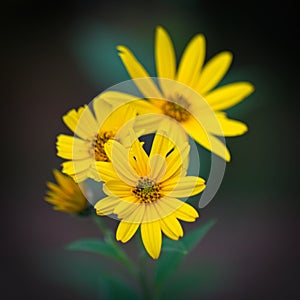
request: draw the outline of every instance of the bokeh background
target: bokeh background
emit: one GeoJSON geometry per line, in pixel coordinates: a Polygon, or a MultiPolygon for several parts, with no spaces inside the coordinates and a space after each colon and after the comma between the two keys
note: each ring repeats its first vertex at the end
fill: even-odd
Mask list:
{"type": "MultiPolygon", "coordinates": [[[[197,33],[205,33],[207,40],[207,59],[224,49],[234,52],[234,64],[223,82],[242,80],[251,81],[256,87],[255,93],[228,112],[233,118],[244,120],[249,125],[249,132],[242,137],[226,139],[233,154],[232,162],[228,164],[222,185],[213,201],[202,211],[200,221],[184,226],[187,231],[213,218],[218,221],[201,243],[186,259],[180,270],[186,279],[182,284],[189,287],[189,293],[185,295],[191,299],[299,299],[299,277],[297,265],[299,261],[299,215],[297,211],[299,183],[298,170],[299,143],[296,130],[299,76],[296,56],[299,52],[296,11],[289,0],[283,2],[263,1],[163,1],[109,2],[89,0],[81,1],[28,1],[14,0],[2,4],[1,24],[2,144],[1,274],[1,299],[109,299],[109,293],[98,279],[112,271],[122,275],[117,265],[92,255],[65,251],[63,245],[83,237],[100,237],[97,227],[91,220],[55,212],[43,199],[45,192],[45,182],[52,179],[52,169],[58,167],[61,162],[55,155],[55,141],[57,133],[68,132],[60,117],[70,109],[89,102],[100,92],[112,85],[128,79],[127,74],[121,64],[115,47],[120,44],[128,45],[154,75],[153,48],[154,28],[159,24],[169,30],[179,56],[190,38],[197,33]]],[[[180,284],[173,273],[169,289],[180,284]]],[[[116,221],[107,219],[107,224],[115,229],[116,221]]],[[[134,257],[130,243],[123,247],[134,257]]],[[[177,299],[184,297],[178,290],[177,299]]]]}

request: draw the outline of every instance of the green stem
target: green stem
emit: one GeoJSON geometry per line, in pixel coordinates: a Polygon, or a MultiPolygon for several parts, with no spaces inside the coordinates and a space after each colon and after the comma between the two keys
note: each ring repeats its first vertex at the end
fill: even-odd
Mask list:
{"type": "Polygon", "coordinates": [[[112,237],[112,233],[105,225],[99,216],[95,214],[92,215],[94,221],[104,236],[105,239],[110,238],[112,237]]]}
{"type": "Polygon", "coordinates": [[[142,253],[139,259],[139,279],[142,290],[144,300],[149,300],[151,299],[150,292],[147,279],[146,272],[146,257],[144,253],[142,253]]]}
{"type": "Polygon", "coordinates": [[[107,228],[104,223],[98,215],[94,214],[93,215],[93,219],[96,224],[102,233],[106,242],[112,245],[118,253],[118,257],[119,261],[120,262],[128,269],[129,273],[135,277],[136,278],[138,278],[138,273],[137,269],[135,265],[126,254],[119,245],[114,239],[113,235],[110,229],[107,228]]]}
{"type": "Polygon", "coordinates": [[[151,296],[152,291],[151,291],[147,277],[147,258],[148,258],[143,245],[141,239],[138,239],[138,245],[141,251],[139,257],[139,280],[142,292],[143,299],[145,300],[149,300],[153,299],[152,294],[151,296]]]}

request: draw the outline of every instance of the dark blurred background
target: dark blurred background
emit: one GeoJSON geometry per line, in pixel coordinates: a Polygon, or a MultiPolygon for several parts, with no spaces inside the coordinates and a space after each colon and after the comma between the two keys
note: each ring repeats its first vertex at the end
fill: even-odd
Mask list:
{"type": "MultiPolygon", "coordinates": [[[[83,237],[99,237],[98,230],[91,220],[53,211],[50,205],[44,202],[45,182],[52,179],[52,169],[58,167],[61,161],[55,155],[55,141],[57,133],[68,132],[60,117],[70,109],[89,102],[101,91],[128,78],[117,56],[116,45],[127,44],[149,68],[150,73],[154,75],[153,48],[154,29],[158,23],[167,29],[173,40],[179,57],[190,38],[197,33],[205,33],[207,40],[207,59],[224,49],[234,52],[234,64],[223,82],[245,80],[254,83],[256,90],[254,94],[228,112],[231,117],[245,121],[250,131],[242,137],[226,139],[233,154],[232,162],[228,164],[222,185],[214,200],[203,210],[199,221],[185,226],[188,231],[215,217],[218,222],[201,243],[186,259],[181,271],[197,283],[190,286],[190,293],[184,296],[193,299],[299,299],[299,278],[297,265],[299,261],[298,166],[299,142],[296,133],[296,120],[299,97],[296,91],[299,81],[297,15],[291,1],[278,2],[268,1],[169,1],[130,2],[78,1],[29,1],[13,0],[1,4],[1,29],[2,139],[2,188],[1,299],[106,299],[93,274],[114,270],[117,266],[91,255],[67,252],[63,248],[65,244],[83,237]],[[83,273],[85,280],[80,279],[83,273]]],[[[116,228],[116,221],[107,219],[109,226],[116,228]]],[[[130,243],[123,247],[130,251],[130,243]]],[[[177,281],[174,273],[173,284],[177,281]]]]}

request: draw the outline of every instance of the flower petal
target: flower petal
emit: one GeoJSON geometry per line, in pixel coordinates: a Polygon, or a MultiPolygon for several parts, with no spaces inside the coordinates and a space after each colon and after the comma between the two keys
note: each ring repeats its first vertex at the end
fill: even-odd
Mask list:
{"type": "Polygon", "coordinates": [[[142,240],[146,250],[153,259],[157,259],[159,257],[161,249],[162,241],[162,236],[160,224],[160,221],[155,221],[157,222],[143,223],[141,225],[141,232],[142,240]]]}
{"type": "Polygon", "coordinates": [[[137,100],[141,99],[135,95],[130,94],[118,91],[111,90],[107,90],[100,94],[101,98],[110,105],[114,106],[112,107],[117,107],[121,106],[125,104],[128,104],[136,100],[137,100]]]}
{"type": "Polygon", "coordinates": [[[158,26],[156,30],[155,43],[155,56],[157,76],[159,79],[160,85],[164,93],[168,92],[164,90],[163,80],[162,82],[159,78],[167,78],[173,80],[175,79],[176,65],[176,57],[174,48],[170,37],[164,28],[158,26]]]}
{"type": "Polygon", "coordinates": [[[176,58],[174,48],[170,37],[164,28],[158,26],[156,30],[155,45],[155,59],[156,63],[157,77],[168,78],[173,80],[175,78],[176,64],[176,58]]]}
{"type": "MultiPolygon", "coordinates": [[[[227,118],[226,114],[224,113],[216,113],[216,116],[219,122],[224,136],[236,136],[244,134],[248,130],[247,125],[239,121],[227,118]]],[[[215,132],[211,130],[211,133],[218,135],[219,132],[215,132]]]]}
{"type": "Polygon", "coordinates": [[[176,217],[177,218],[184,221],[189,222],[194,222],[196,218],[200,217],[199,216],[198,212],[190,205],[186,203],[182,203],[184,204],[178,208],[174,213],[176,217]]]}
{"type": "Polygon", "coordinates": [[[77,124],[76,128],[74,132],[76,135],[88,140],[93,138],[98,132],[100,129],[100,125],[95,118],[89,107],[86,107],[82,112],[77,124]]]}
{"type": "Polygon", "coordinates": [[[204,67],[203,70],[200,75],[199,80],[195,89],[202,95],[203,95],[209,91],[217,85],[222,79],[228,70],[232,61],[232,54],[229,52],[225,51],[220,53],[215,56],[210,60],[208,62],[204,67]]]}
{"type": "Polygon", "coordinates": [[[160,223],[161,229],[165,235],[171,239],[176,240],[183,236],[183,230],[181,225],[174,215],[170,215],[160,220],[160,223]]]}
{"type": "Polygon", "coordinates": [[[51,182],[47,182],[47,187],[50,189],[47,191],[47,195],[53,197],[55,196],[63,201],[66,199],[68,199],[70,197],[70,193],[67,190],[63,189],[59,186],[51,182]]]}
{"type": "Polygon", "coordinates": [[[209,103],[214,110],[222,110],[227,109],[235,105],[251,94],[254,90],[254,86],[250,83],[246,82],[239,82],[237,83],[229,84],[216,89],[205,96],[206,101],[209,103]]]}
{"type": "Polygon", "coordinates": [[[202,35],[196,35],[189,43],[184,52],[181,59],[178,70],[177,76],[177,80],[193,88],[194,88],[196,83],[196,79],[198,79],[199,73],[203,64],[205,57],[205,37],[202,35]]]}
{"type": "Polygon", "coordinates": [[[125,125],[136,116],[136,111],[133,105],[127,104],[125,104],[114,109],[114,110],[105,120],[101,129],[104,131],[113,131],[117,132],[121,127],[125,125]]]}
{"type": "MultiPolygon", "coordinates": [[[[160,125],[160,123],[165,121],[166,119],[164,115],[160,113],[154,113],[150,112],[143,112],[134,119],[134,123],[133,126],[134,130],[138,133],[138,136],[150,134],[155,132],[160,125]]],[[[151,104],[150,104],[150,105],[154,106],[151,104]]],[[[142,101],[145,102],[147,101],[142,101]]]]}
{"type": "Polygon", "coordinates": [[[127,71],[132,79],[138,79],[134,81],[139,90],[140,90],[145,97],[150,98],[154,97],[152,98],[162,99],[162,96],[160,92],[157,87],[144,68],[138,61],[132,53],[127,47],[123,46],[118,46],[117,48],[119,52],[119,55],[127,71]],[[143,78],[142,80],[136,78],[143,78]]]}
{"type": "Polygon", "coordinates": [[[113,111],[113,107],[105,98],[105,93],[101,93],[101,94],[94,98],[93,101],[93,108],[96,118],[97,121],[100,127],[106,119],[112,112],[113,111]]]}
{"type": "Polygon", "coordinates": [[[130,162],[132,167],[136,172],[139,176],[148,176],[150,169],[149,164],[149,160],[148,156],[143,148],[142,143],[137,139],[136,138],[132,145],[130,151],[130,155],[131,157],[130,162]]]}
{"type": "Polygon", "coordinates": [[[171,197],[164,197],[161,201],[160,205],[163,206],[165,211],[170,211],[170,214],[173,213],[177,216],[181,218],[182,220],[191,222],[194,221],[199,216],[197,211],[190,205],[178,199],[171,197]]]}
{"type": "Polygon", "coordinates": [[[203,191],[205,187],[205,181],[201,178],[194,176],[186,176],[188,177],[175,178],[171,180],[168,180],[161,184],[160,183],[161,191],[161,192],[169,197],[179,197],[177,198],[189,197],[197,194],[203,191]]]}
{"type": "Polygon", "coordinates": [[[97,214],[102,216],[105,215],[109,215],[113,213],[115,207],[119,204],[120,200],[121,199],[114,197],[110,196],[100,200],[96,203],[94,207],[96,210],[97,214]]]}
{"type": "Polygon", "coordinates": [[[62,187],[63,187],[63,190],[70,195],[71,195],[75,192],[74,191],[78,190],[78,187],[70,177],[65,175],[56,169],[54,169],[53,173],[56,180],[58,184],[62,187]]]}
{"type": "MultiPolygon", "coordinates": [[[[63,121],[72,132],[75,132],[78,122],[81,116],[83,111],[87,108],[87,105],[83,106],[85,107],[81,107],[76,110],[77,109],[74,109],[70,110],[67,114],[63,116],[63,121]]],[[[77,132],[77,134],[79,137],[86,138],[86,136],[85,134],[81,132],[77,132]]]]}
{"type": "Polygon", "coordinates": [[[186,141],[179,149],[176,146],[174,149],[167,157],[166,159],[167,165],[166,172],[164,176],[160,181],[163,182],[171,178],[171,177],[184,176],[188,167],[190,146],[186,141]]]}
{"type": "Polygon", "coordinates": [[[131,223],[135,223],[139,224],[143,222],[144,220],[146,205],[143,203],[129,203],[126,205],[124,205],[124,200],[123,202],[119,204],[115,211],[116,214],[125,221],[131,223]]]}
{"type": "Polygon", "coordinates": [[[166,158],[167,154],[171,151],[174,146],[174,145],[171,140],[167,137],[167,133],[165,132],[158,133],[160,132],[158,132],[155,136],[153,141],[151,151],[149,157],[151,157],[157,154],[162,156],[166,158]]]}
{"type": "Polygon", "coordinates": [[[139,224],[135,223],[129,223],[122,221],[121,221],[118,226],[118,228],[116,232],[116,238],[117,240],[122,242],[125,243],[131,239],[136,232],[139,226],[139,224]]]}
{"type": "Polygon", "coordinates": [[[86,141],[84,141],[76,137],[62,134],[61,134],[59,135],[58,135],[56,144],[57,150],[57,156],[58,156],[65,159],[76,159],[74,160],[86,159],[90,157],[89,148],[89,146],[86,141]]]}
{"type": "Polygon", "coordinates": [[[91,163],[91,159],[87,159],[85,160],[67,161],[62,163],[62,172],[72,177],[76,182],[80,182],[88,178],[87,172],[90,167],[91,163]]]}
{"type": "Polygon", "coordinates": [[[106,182],[110,180],[118,180],[120,179],[116,173],[113,167],[112,163],[109,162],[97,161],[95,163],[95,168],[100,176],[102,181],[106,182]]]}
{"type": "Polygon", "coordinates": [[[121,198],[123,197],[127,197],[132,195],[132,187],[126,184],[122,181],[118,180],[108,180],[103,186],[103,190],[105,194],[121,198]]]}
{"type": "Polygon", "coordinates": [[[116,141],[114,140],[109,140],[105,145],[105,151],[112,163],[115,171],[121,180],[128,184],[132,186],[134,186],[138,180],[139,177],[133,172],[133,170],[129,164],[128,158],[129,154],[127,149],[122,145],[116,141]]]}
{"type": "Polygon", "coordinates": [[[164,177],[164,176],[166,172],[166,161],[164,157],[158,154],[151,156],[150,160],[150,164],[151,172],[149,176],[152,179],[157,182],[159,182],[162,177],[164,177]]]}
{"type": "Polygon", "coordinates": [[[210,134],[209,129],[210,128],[206,128],[207,132],[206,132],[200,124],[194,117],[190,116],[190,117],[186,122],[182,124],[191,137],[198,143],[208,150],[214,153],[222,158],[227,161],[230,161],[230,154],[225,144],[216,137],[210,134]]]}

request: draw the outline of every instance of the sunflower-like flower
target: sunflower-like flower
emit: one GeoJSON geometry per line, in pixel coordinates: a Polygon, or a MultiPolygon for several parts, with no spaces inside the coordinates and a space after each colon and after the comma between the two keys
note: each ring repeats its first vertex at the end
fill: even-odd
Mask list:
{"type": "Polygon", "coordinates": [[[232,61],[232,54],[227,51],[219,53],[204,65],[205,57],[205,39],[203,35],[199,34],[194,37],[187,46],[177,68],[175,51],[169,35],[163,28],[159,26],[156,31],[155,42],[155,51],[156,71],[158,79],[158,86],[150,77],[148,73],[127,47],[118,45],[119,55],[124,65],[132,79],[143,78],[149,78],[143,82],[135,81],[138,88],[149,101],[152,106],[139,103],[140,108],[139,113],[149,113],[153,112],[166,115],[180,122],[190,136],[197,142],[207,149],[222,157],[228,162],[230,159],[230,154],[228,150],[222,146],[217,136],[236,136],[244,134],[247,130],[247,126],[240,121],[229,119],[223,111],[237,104],[254,91],[253,85],[248,82],[238,82],[225,85],[220,87],[216,87],[225,75],[229,68],[232,61]],[[207,103],[215,113],[215,116],[222,130],[218,130],[217,126],[210,126],[211,122],[208,122],[208,126],[204,125],[199,122],[205,115],[205,109],[200,109],[196,97],[190,97],[189,92],[186,86],[191,88],[204,98],[207,103]],[[176,86],[170,84],[170,80],[181,83],[176,86]]]}
{"type": "Polygon", "coordinates": [[[120,130],[131,120],[135,118],[136,113],[133,107],[128,105],[124,105],[118,108],[113,110],[111,105],[106,102],[104,98],[100,95],[93,100],[93,109],[86,105],[77,110],[73,109],[63,116],[63,121],[74,134],[74,136],[60,134],[57,138],[57,155],[62,158],[68,160],[62,163],[62,171],[66,174],[70,175],[76,182],[81,182],[89,178],[99,181],[101,180],[97,171],[100,166],[110,161],[105,152],[104,147],[105,143],[111,139],[116,139],[123,143],[126,143],[126,130],[120,130]]]}
{"type": "Polygon", "coordinates": [[[56,169],[52,171],[57,182],[57,184],[51,182],[47,182],[48,190],[44,200],[53,205],[53,209],[56,210],[71,213],[78,214],[84,212],[88,206],[88,203],[86,199],[81,190],[84,187],[79,187],[70,176],[65,175],[56,169]]]}
{"type": "Polygon", "coordinates": [[[143,148],[143,144],[136,138],[129,150],[116,141],[109,141],[105,146],[106,153],[112,162],[113,169],[103,166],[99,171],[102,176],[106,178],[103,190],[108,196],[96,202],[95,208],[98,215],[115,215],[121,220],[116,231],[116,239],[124,243],[130,240],[140,226],[142,240],[146,250],[152,258],[157,259],[160,254],[162,242],[162,232],[171,239],[176,240],[183,236],[183,229],[178,219],[188,222],[193,222],[198,216],[197,212],[192,206],[177,198],[185,198],[200,193],[205,187],[205,182],[202,178],[194,176],[186,176],[186,171],[190,145],[187,142],[177,145],[170,139],[166,137],[166,132],[160,130],[155,135],[149,156],[143,148]]]}

